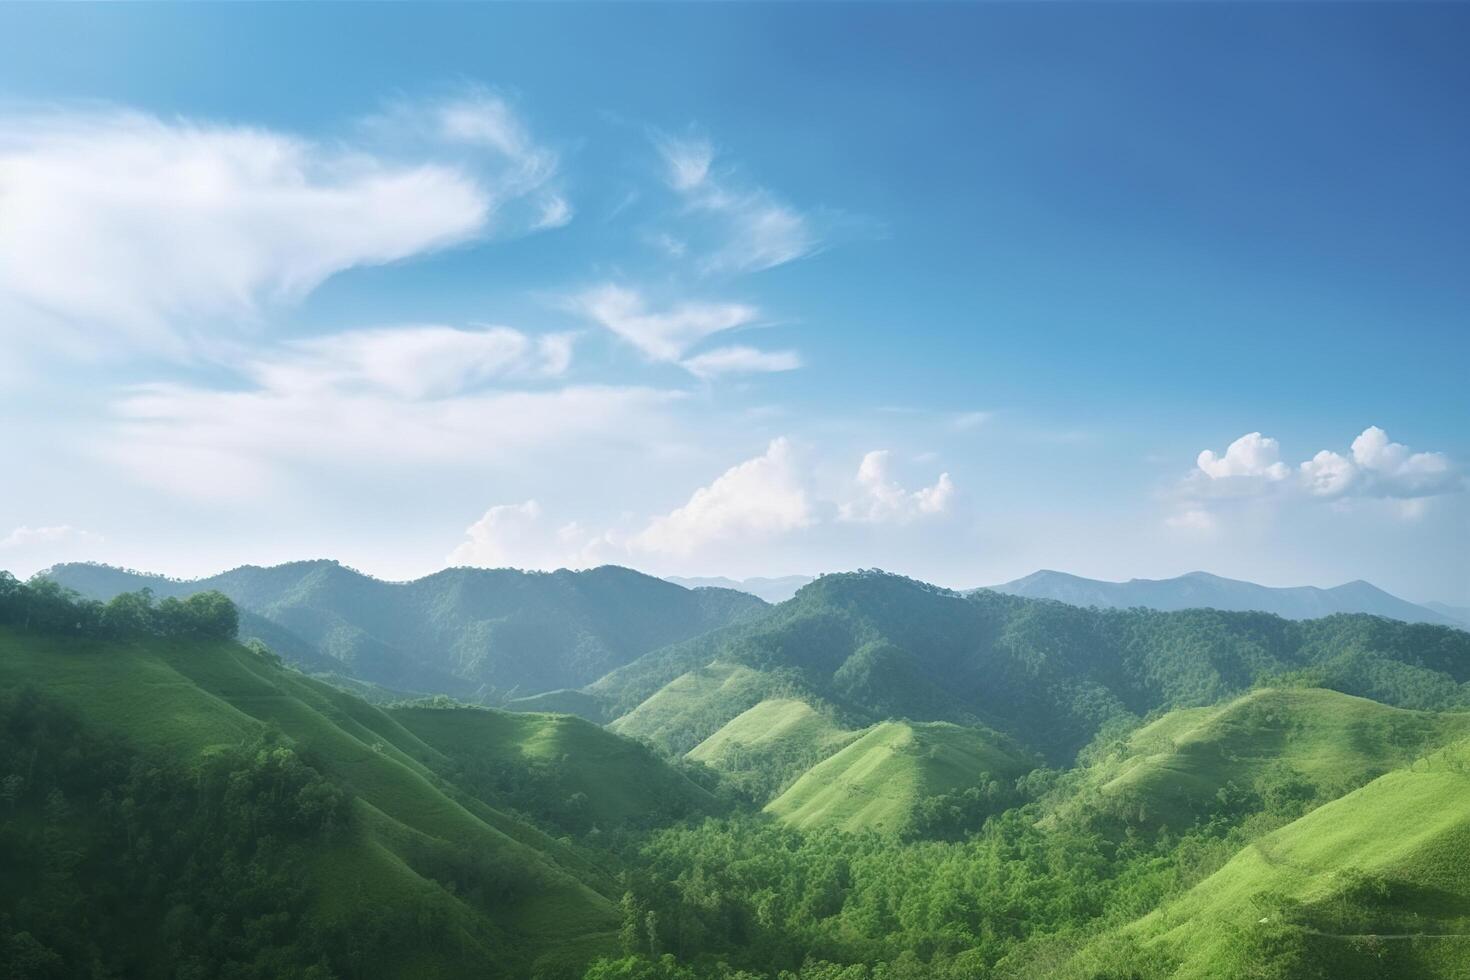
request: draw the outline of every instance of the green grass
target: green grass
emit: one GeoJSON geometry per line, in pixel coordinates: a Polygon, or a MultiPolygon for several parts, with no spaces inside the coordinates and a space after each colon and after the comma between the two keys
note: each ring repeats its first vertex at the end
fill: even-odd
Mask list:
{"type": "Polygon", "coordinates": [[[645,739],[673,754],[683,754],[742,712],[774,693],[775,683],[769,676],[746,666],[721,663],[715,663],[679,675],[631,711],[609,724],[609,729],[624,735],[645,739]]]}
{"type": "Polygon", "coordinates": [[[712,812],[716,804],[710,794],[667,765],[643,745],[607,731],[583,719],[569,715],[517,713],[489,709],[409,707],[389,709],[389,716],[426,743],[462,764],[517,767],[538,766],[554,784],[549,788],[560,801],[584,793],[590,817],[599,830],[630,823],[650,824],[680,814],[712,812]]]}
{"type": "Polygon", "coordinates": [[[992,731],[943,723],[914,723],[889,720],[867,730],[860,737],[807,771],[788,789],[765,807],[766,811],[801,829],[832,828],[854,832],[869,830],[897,833],[906,826],[919,802],[925,798],[962,789],[976,784],[984,773],[1003,778],[1016,776],[1032,768],[1033,762],[1006,738],[992,731]]]}
{"type": "Polygon", "coordinates": [[[1114,957],[1118,938],[1174,961],[1173,977],[1186,978],[1304,975],[1339,978],[1380,977],[1450,978],[1470,975],[1470,772],[1465,751],[1446,751],[1381,777],[1245,847],[1223,867],[1177,899],[1082,952],[1067,975],[1090,976],[1114,957]]]}
{"type": "Polygon", "coordinates": [[[29,687],[60,702],[93,727],[184,764],[220,748],[245,743],[269,726],[280,729],[324,776],[354,794],[355,829],[351,837],[322,852],[303,872],[313,878],[316,913],[328,920],[347,920],[393,904],[436,909],[466,940],[453,954],[404,939],[401,962],[380,964],[378,976],[465,976],[466,958],[486,954],[471,966],[487,975],[503,975],[564,941],[605,935],[617,925],[613,903],[578,879],[585,869],[573,851],[527,824],[452,790],[440,775],[449,758],[385,712],[325,684],[281,668],[233,643],[105,644],[31,637],[0,629],[0,685],[15,689],[29,687]],[[492,857],[517,885],[511,900],[491,905],[468,903],[445,889],[424,870],[426,860],[463,849],[492,857]]]}
{"type": "Polygon", "coordinates": [[[1221,791],[1232,783],[1237,790],[1269,792],[1269,787],[1290,779],[1319,798],[1334,798],[1470,732],[1470,714],[1410,711],[1324,689],[1260,689],[1217,707],[1175,710],[1134,732],[1124,744],[1087,770],[1083,791],[1059,808],[1058,820],[1090,813],[1107,813],[1139,826],[1183,829],[1219,805],[1221,791]]]}
{"type": "Polygon", "coordinates": [[[510,711],[571,714],[600,725],[611,721],[609,706],[606,699],[595,694],[573,689],[559,689],[508,701],[501,707],[510,711]]]}
{"type": "Polygon", "coordinates": [[[836,749],[857,734],[841,728],[800,699],[775,698],[762,701],[734,718],[687,753],[687,757],[721,771],[755,768],[770,758],[782,755],[792,746],[836,749]]]}

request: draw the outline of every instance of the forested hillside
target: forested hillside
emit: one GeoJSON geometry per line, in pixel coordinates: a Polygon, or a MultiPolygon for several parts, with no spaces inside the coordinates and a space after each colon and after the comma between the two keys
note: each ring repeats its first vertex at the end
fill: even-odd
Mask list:
{"type": "Polygon", "coordinates": [[[0,575],[0,913],[0,965],[10,976],[527,977],[609,980],[997,980],[1001,978],[1456,978],[1470,970],[1470,887],[1467,883],[1470,633],[1357,615],[1296,622],[1256,613],[1104,611],[989,593],[963,595],[879,572],[823,577],[779,608],[649,652],[586,686],[520,700],[614,719],[604,726],[568,713],[506,712],[437,696],[374,705],[289,667],[260,638],[237,644],[250,622],[222,592],[85,600],[46,578],[24,584],[0,575]]]}
{"type": "Polygon", "coordinates": [[[180,581],[92,564],[56,565],[47,577],[90,598],[106,600],[117,594],[147,588],[160,597],[180,597],[213,589],[231,598],[245,614],[245,637],[257,636],[288,660],[310,671],[329,671],[395,691],[448,694],[485,703],[583,685],[646,652],[703,633],[761,610],[765,603],[744,593],[721,589],[690,590],[627,569],[609,566],[582,572],[535,573],[506,569],[452,568],[408,583],[383,582],[331,561],[305,561],[270,567],[245,566],[205,579],[180,581]]]}

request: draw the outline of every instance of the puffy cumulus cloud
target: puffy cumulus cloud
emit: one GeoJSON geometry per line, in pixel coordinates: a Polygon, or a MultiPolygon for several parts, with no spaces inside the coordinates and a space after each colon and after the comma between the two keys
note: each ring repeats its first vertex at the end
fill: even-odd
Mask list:
{"type": "Polygon", "coordinates": [[[1164,521],[1172,527],[1212,527],[1217,517],[1208,510],[1205,499],[1233,496],[1251,497],[1263,494],[1331,502],[1338,510],[1350,511],[1353,498],[1381,498],[1400,502],[1395,513],[1410,520],[1423,515],[1425,499],[1462,490],[1465,478],[1447,455],[1440,452],[1416,452],[1391,440],[1383,429],[1371,425],[1354,439],[1347,454],[1323,448],[1293,469],[1280,460],[1279,443],[1257,432],[1247,434],[1231,444],[1223,456],[1207,450],[1199,454],[1196,468],[1182,482],[1174,495],[1183,508],[1164,521]]]}
{"type": "Polygon", "coordinates": [[[507,326],[463,329],[438,324],[349,331],[290,343],[278,351],[248,362],[243,370],[263,387],[282,392],[330,388],[375,389],[410,399],[448,395],[493,378],[554,377],[565,373],[571,363],[573,336],[565,333],[533,337],[507,326]]]}
{"type": "Polygon", "coordinates": [[[891,453],[887,450],[876,450],[867,453],[861,461],[855,479],[859,496],[840,505],[839,518],[844,521],[868,523],[903,523],[919,517],[944,513],[949,508],[955,493],[955,487],[948,473],[941,473],[933,485],[908,492],[891,476],[891,453]]]}
{"type": "Polygon", "coordinates": [[[525,200],[544,226],[567,221],[571,209],[554,190],[557,159],[533,141],[504,102],[482,93],[441,103],[402,104],[369,128],[358,145],[320,142],[260,127],[154,116],[118,108],[44,108],[0,114],[0,328],[27,337],[42,332],[79,350],[144,347],[183,355],[198,336],[224,322],[254,318],[265,304],[299,299],[336,273],[355,267],[387,263],[517,227],[505,217],[514,203],[525,200]]]}
{"type": "Polygon", "coordinates": [[[496,568],[503,567],[543,570],[563,568],[584,568],[596,563],[591,554],[595,543],[575,522],[552,527],[538,502],[532,499],[519,504],[496,505],[489,508],[482,517],[466,529],[466,539],[448,557],[449,564],[496,568]]]}
{"type": "Polygon", "coordinates": [[[736,274],[764,270],[810,255],[819,249],[821,241],[809,217],[784,202],[766,188],[738,182],[731,173],[715,169],[716,150],[710,140],[700,137],[677,137],[659,133],[653,140],[664,164],[667,182],[685,204],[685,217],[705,220],[711,225],[706,229],[692,229],[684,238],[697,238],[702,246],[697,264],[706,273],[736,274]]]}
{"type": "Polygon", "coordinates": [[[788,439],[773,439],[764,454],[731,467],[707,486],[695,490],[686,504],[653,520],[627,543],[631,551],[687,556],[715,542],[763,538],[811,526],[815,519],[812,502],[796,464],[795,453],[788,439]]]}
{"type": "Polygon", "coordinates": [[[763,351],[753,347],[737,345],[717,348],[681,361],[682,366],[698,377],[708,379],[730,374],[766,373],[796,370],[802,366],[802,360],[798,352],[793,350],[763,351]]]}
{"type": "Polygon", "coordinates": [[[666,407],[681,396],[675,392],[632,386],[581,385],[523,388],[512,383],[554,377],[565,371],[571,353],[566,335],[535,337],[507,328],[409,327],[358,331],[283,345],[248,359],[238,368],[244,383],[229,389],[159,382],[127,388],[112,404],[113,426],[94,451],[145,483],[194,496],[244,499],[273,490],[290,472],[325,466],[375,466],[387,458],[401,464],[436,464],[471,471],[507,466],[529,454],[563,450],[585,443],[603,447],[656,441],[666,428],[666,407]]]}
{"type": "Polygon", "coordinates": [[[1197,457],[1197,469],[1210,479],[1215,480],[1243,477],[1278,481],[1286,479],[1290,472],[1289,467],[1279,459],[1280,449],[1278,441],[1264,436],[1259,432],[1253,432],[1242,436],[1230,444],[1222,456],[1211,450],[1204,450],[1197,457]]]}

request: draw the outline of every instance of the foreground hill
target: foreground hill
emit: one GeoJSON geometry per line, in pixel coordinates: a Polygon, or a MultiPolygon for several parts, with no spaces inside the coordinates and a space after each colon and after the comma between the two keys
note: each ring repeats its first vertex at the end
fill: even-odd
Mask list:
{"type": "Polygon", "coordinates": [[[1062,763],[1108,725],[1135,721],[1159,709],[1215,704],[1274,678],[1325,687],[1405,707],[1441,709],[1467,705],[1464,683],[1470,679],[1470,632],[1354,614],[1300,622],[1262,613],[1091,609],[982,591],[964,595],[880,572],[825,575],[764,615],[645,655],[584,689],[604,709],[623,714],[612,727],[684,753],[766,697],[789,696],[831,704],[859,728],[890,718],[989,726],[1062,763]]]}
{"type": "Polygon", "coordinates": [[[251,613],[275,627],[259,638],[304,669],[315,671],[330,663],[349,677],[399,691],[441,693],[488,702],[585,684],[647,652],[707,632],[765,608],[761,601],[744,593],[718,589],[689,590],[627,569],[610,566],[579,572],[532,573],[506,569],[452,568],[408,583],[383,582],[330,561],[305,561],[270,567],[245,566],[204,579],[179,581],[92,564],[58,565],[47,576],[89,598],[105,600],[146,587],[162,598],[216,589],[232,599],[248,615],[242,626],[249,631],[251,613]]]}
{"type": "Polygon", "coordinates": [[[1111,820],[1142,828],[1181,830],[1223,810],[1238,813],[1269,804],[1271,796],[1286,795],[1305,804],[1337,798],[1386,772],[1407,765],[1431,751],[1470,734],[1470,714],[1410,711],[1323,689],[1261,689],[1219,706],[1176,710],[1143,727],[1085,770],[1083,787],[1063,807],[1058,818],[1105,824],[1111,820]]]}
{"type": "Polygon", "coordinates": [[[1348,978],[1409,977],[1427,979],[1470,976],[1470,877],[1464,873],[1470,850],[1470,773],[1463,747],[1440,752],[1405,769],[1396,770],[1256,841],[1181,897],[1091,945],[1064,971],[1047,970],[1046,976],[1094,977],[1101,974],[1185,978],[1265,976],[1341,980],[1348,978]]]}
{"type": "Polygon", "coordinates": [[[832,828],[851,832],[872,831],[895,833],[908,829],[922,801],[1000,779],[1008,782],[1033,767],[1037,762],[1005,738],[991,731],[942,723],[915,723],[891,721],[878,724],[803,774],[792,786],[766,806],[765,811],[800,829],[832,828]]]}
{"type": "Polygon", "coordinates": [[[615,887],[581,853],[495,806],[494,788],[455,785],[458,761],[500,752],[520,758],[547,752],[579,760],[560,771],[556,789],[600,796],[598,819],[629,819],[642,803],[606,795],[605,787],[620,777],[659,787],[697,807],[701,794],[639,749],[595,728],[564,720],[473,712],[385,711],[282,667],[266,656],[230,642],[168,639],[122,642],[42,636],[0,626],[0,768],[6,771],[8,817],[0,834],[0,862],[8,869],[0,893],[10,929],[59,975],[87,975],[93,964],[129,975],[297,975],[312,962],[332,963],[338,975],[418,977],[563,975],[557,966],[612,948],[615,887]],[[90,920],[91,935],[68,934],[90,920]]]}
{"type": "Polygon", "coordinates": [[[1274,588],[1199,572],[1161,580],[1135,579],[1123,583],[1095,580],[1050,570],[1042,570],[1020,579],[989,588],[1005,594],[1056,600],[1077,606],[1107,608],[1148,608],[1169,611],[1197,608],[1268,612],[1290,619],[1312,619],[1339,613],[1363,613],[1406,621],[1465,627],[1459,618],[1435,609],[1408,602],[1361,580],[1331,588],[1303,587],[1274,588]]]}

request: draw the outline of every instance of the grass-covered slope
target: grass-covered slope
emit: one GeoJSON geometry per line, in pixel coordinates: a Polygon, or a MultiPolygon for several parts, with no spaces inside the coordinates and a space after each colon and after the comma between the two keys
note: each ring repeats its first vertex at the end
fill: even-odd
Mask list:
{"type": "Polygon", "coordinates": [[[686,758],[717,770],[731,784],[759,803],[765,803],[781,792],[799,775],[858,736],[857,732],[843,728],[826,713],[797,698],[772,698],[763,701],[735,717],[687,753],[686,758]]]}
{"type": "Polygon", "coordinates": [[[632,711],[612,722],[608,727],[623,735],[648,740],[673,755],[682,755],[742,712],[779,691],[781,687],[779,680],[767,674],[739,664],[713,663],[683,674],[666,684],[632,711]]]}
{"type": "Polygon", "coordinates": [[[1396,770],[1256,841],[1181,897],[1098,942],[1078,956],[1066,976],[1126,975],[1189,978],[1353,978],[1408,977],[1430,980],[1470,976],[1470,782],[1470,766],[1463,749],[1440,752],[1405,769],[1396,770]],[[1130,973],[1130,964],[1150,964],[1130,973]]]}
{"type": "MultiPolygon", "coordinates": [[[[527,976],[539,959],[606,948],[615,919],[610,900],[583,882],[599,880],[577,852],[446,782],[452,760],[382,710],[292,671],[231,642],[156,641],[111,643],[38,636],[0,628],[0,688],[55,706],[104,739],[127,747],[150,765],[187,771],[279,732],[290,754],[321,774],[326,792],[343,794],[349,814],[345,827],[302,852],[294,877],[306,890],[311,931],[328,936],[375,923],[394,935],[375,955],[373,976],[527,976]]],[[[76,813],[107,804],[83,798],[76,813]]],[[[358,937],[358,947],[379,949],[376,939],[358,937]]],[[[264,798],[252,791],[246,802],[264,798]]]]}
{"type": "Polygon", "coordinates": [[[848,831],[898,832],[906,829],[922,800],[974,786],[987,777],[1012,778],[1030,769],[1035,762],[1003,736],[991,731],[948,724],[889,721],[875,726],[836,753],[811,768],[764,809],[800,829],[833,828],[848,831]]]}
{"type": "Polygon", "coordinates": [[[1249,807],[1263,803],[1258,797],[1291,792],[1304,800],[1333,799],[1470,732],[1470,713],[1440,713],[1406,710],[1323,689],[1261,689],[1216,707],[1176,710],[1139,729],[1086,770],[1084,788],[1060,810],[1061,819],[1103,815],[1142,827],[1183,829],[1224,806],[1249,807]]]}
{"type": "Polygon", "coordinates": [[[715,800],[640,743],[615,735],[581,718],[563,714],[531,714],[472,708],[400,707],[387,712],[396,722],[453,761],[457,785],[483,787],[486,793],[532,815],[541,822],[578,834],[625,826],[662,824],[682,817],[715,811],[715,800]]]}
{"type": "Polygon", "coordinates": [[[244,610],[274,624],[296,641],[280,652],[311,670],[321,669],[320,660],[295,648],[302,642],[337,664],[349,676],[397,690],[447,694],[490,701],[583,685],[647,652],[693,637],[765,609],[765,603],[745,593],[721,589],[690,590],[628,569],[610,566],[585,571],[525,572],[508,569],[451,568],[411,582],[383,582],[330,561],[305,561],[270,567],[244,566],[203,580],[181,581],[89,564],[58,565],[47,573],[50,578],[89,597],[103,600],[148,586],[159,596],[182,596],[214,588],[228,596],[244,610]]]}

